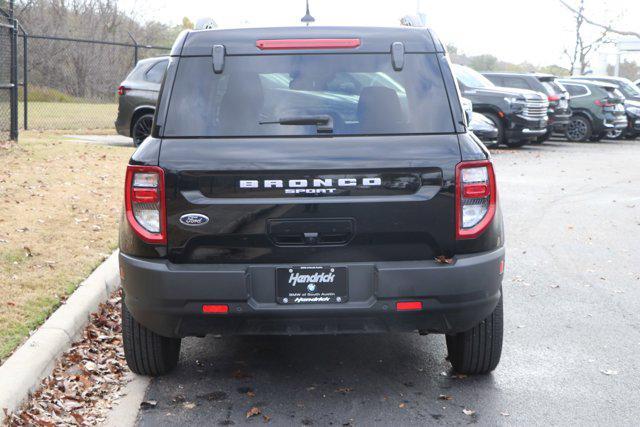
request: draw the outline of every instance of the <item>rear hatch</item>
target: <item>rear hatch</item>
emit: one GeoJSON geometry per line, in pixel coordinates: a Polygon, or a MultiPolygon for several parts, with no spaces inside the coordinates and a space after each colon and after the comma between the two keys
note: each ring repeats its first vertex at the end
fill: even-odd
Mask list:
{"type": "Polygon", "coordinates": [[[545,92],[548,96],[550,113],[557,116],[567,116],[571,115],[571,111],[569,107],[569,92],[557,81],[555,76],[539,76],[538,78],[545,90],[545,92]]]}
{"type": "Polygon", "coordinates": [[[338,54],[228,55],[223,72],[215,73],[209,56],[181,57],[167,112],[159,163],[166,173],[168,256],[175,263],[285,263],[381,261],[430,259],[439,255],[452,256],[455,250],[455,166],[462,159],[437,54],[405,54],[401,70],[393,66],[390,53],[338,54]]]}
{"type": "Polygon", "coordinates": [[[606,92],[606,97],[600,101],[600,105],[601,105],[606,118],[606,122],[616,128],[622,128],[627,126],[627,120],[625,108],[625,98],[621,91],[616,86],[601,86],[606,92]]]}

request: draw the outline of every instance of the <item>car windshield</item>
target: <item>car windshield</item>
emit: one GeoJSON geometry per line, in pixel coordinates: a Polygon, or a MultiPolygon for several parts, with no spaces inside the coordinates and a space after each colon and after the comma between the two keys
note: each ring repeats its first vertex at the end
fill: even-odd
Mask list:
{"type": "Polygon", "coordinates": [[[435,54],[406,54],[403,70],[395,71],[389,54],[315,54],[311,55],[264,55],[228,56],[225,60],[224,71],[219,74],[214,73],[210,57],[181,57],[171,95],[164,133],[165,137],[293,136],[314,136],[318,134],[318,123],[323,123],[332,135],[418,134],[454,132],[454,125],[442,76],[435,54]]]}
{"type": "Polygon", "coordinates": [[[454,64],[453,69],[456,78],[460,80],[465,86],[473,88],[491,88],[496,86],[492,82],[481,74],[474,70],[468,67],[454,64]]]}

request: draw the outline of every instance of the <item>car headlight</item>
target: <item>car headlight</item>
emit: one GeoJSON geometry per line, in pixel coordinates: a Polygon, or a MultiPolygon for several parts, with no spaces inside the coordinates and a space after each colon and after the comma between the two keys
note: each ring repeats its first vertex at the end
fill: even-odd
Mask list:
{"type": "Polygon", "coordinates": [[[526,101],[524,98],[516,97],[505,97],[504,99],[509,105],[510,109],[512,113],[521,113],[523,110],[525,106],[526,101]]]}

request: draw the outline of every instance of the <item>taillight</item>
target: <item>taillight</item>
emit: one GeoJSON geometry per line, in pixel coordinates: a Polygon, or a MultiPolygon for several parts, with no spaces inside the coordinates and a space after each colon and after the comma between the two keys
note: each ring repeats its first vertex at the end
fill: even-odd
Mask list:
{"type": "Polygon", "coordinates": [[[166,244],[166,215],[164,191],[164,172],[162,168],[154,166],[143,166],[129,165],[127,168],[125,184],[125,205],[127,220],[138,236],[148,243],[166,244]]]}
{"type": "Polygon", "coordinates": [[[493,167],[491,161],[486,160],[482,161],[469,161],[459,163],[456,167],[456,239],[467,239],[476,238],[488,227],[495,215],[497,199],[497,191],[493,167]]]}
{"type": "Polygon", "coordinates": [[[119,96],[124,96],[129,89],[130,88],[128,88],[124,86],[119,86],[117,92],[119,96]]]}
{"type": "Polygon", "coordinates": [[[548,101],[551,102],[559,101],[560,99],[561,98],[557,95],[549,95],[548,97],[548,101]]]}
{"type": "Polygon", "coordinates": [[[614,105],[614,104],[605,99],[603,100],[596,100],[594,101],[595,105],[599,106],[600,107],[613,107],[614,105]]]}

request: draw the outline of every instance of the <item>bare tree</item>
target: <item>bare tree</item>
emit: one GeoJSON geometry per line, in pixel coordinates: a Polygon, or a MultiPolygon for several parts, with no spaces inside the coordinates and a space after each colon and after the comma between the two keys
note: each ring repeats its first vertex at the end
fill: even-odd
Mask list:
{"type": "Polygon", "coordinates": [[[563,0],[559,0],[563,5],[571,10],[575,15],[575,42],[572,52],[565,48],[564,53],[568,58],[570,66],[570,74],[574,74],[577,70],[581,75],[585,73],[590,64],[589,59],[590,55],[595,47],[608,41],[607,37],[612,31],[610,26],[600,26],[602,31],[598,37],[594,39],[588,40],[585,34],[585,23],[590,24],[589,20],[585,18],[585,0],[580,0],[579,5],[577,9],[572,8],[563,0]]]}

